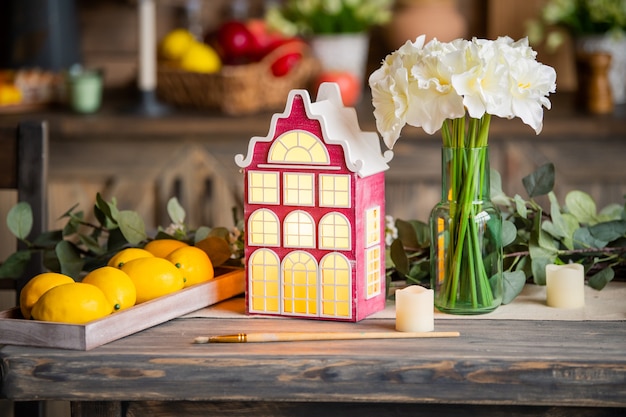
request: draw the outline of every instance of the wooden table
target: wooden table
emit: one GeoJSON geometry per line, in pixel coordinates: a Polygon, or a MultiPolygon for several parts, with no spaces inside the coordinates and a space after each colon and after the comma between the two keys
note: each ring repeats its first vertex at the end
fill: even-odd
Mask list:
{"type": "Polygon", "coordinates": [[[626,330],[624,321],[552,321],[447,319],[436,321],[436,331],[461,331],[460,338],[438,339],[290,342],[256,344],[191,344],[196,336],[250,332],[297,331],[392,331],[395,323],[390,319],[367,319],[357,324],[273,318],[185,318],[174,320],[87,352],[55,349],[6,346],[0,348],[2,383],[0,397],[16,400],[71,400],[72,416],[325,416],[356,416],[475,415],[485,416],[540,415],[595,416],[622,415],[626,409],[626,330]]]}

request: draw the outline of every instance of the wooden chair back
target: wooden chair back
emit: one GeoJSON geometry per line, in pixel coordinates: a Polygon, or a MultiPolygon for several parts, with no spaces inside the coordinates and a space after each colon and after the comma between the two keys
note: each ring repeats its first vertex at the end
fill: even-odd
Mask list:
{"type": "MultiPolygon", "coordinates": [[[[48,206],[47,193],[48,157],[48,126],[46,121],[26,121],[13,128],[0,127],[0,189],[16,189],[18,201],[29,202],[33,212],[33,225],[30,237],[36,237],[46,230],[47,226],[48,206]]],[[[23,276],[16,280],[10,279],[0,279],[0,289],[15,289],[17,299],[21,289],[31,277],[43,271],[43,261],[41,256],[34,256],[23,276]]],[[[17,246],[22,247],[21,241],[17,246]]]]}

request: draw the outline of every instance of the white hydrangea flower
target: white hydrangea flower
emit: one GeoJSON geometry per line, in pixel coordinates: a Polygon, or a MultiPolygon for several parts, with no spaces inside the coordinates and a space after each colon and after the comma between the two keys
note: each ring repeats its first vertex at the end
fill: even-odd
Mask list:
{"type": "Polygon", "coordinates": [[[385,58],[380,68],[371,75],[369,82],[372,92],[377,127],[388,147],[392,148],[406,124],[421,128],[431,135],[440,129],[445,121],[462,118],[467,114],[470,118],[481,119],[487,114],[503,118],[518,117],[539,133],[542,127],[543,109],[551,106],[547,96],[556,91],[556,74],[554,69],[536,61],[536,53],[529,45],[527,37],[516,41],[509,37],[500,37],[496,40],[474,39],[470,41],[460,39],[445,43],[434,39],[424,45],[424,36],[420,36],[415,42],[408,42],[385,58]]]}

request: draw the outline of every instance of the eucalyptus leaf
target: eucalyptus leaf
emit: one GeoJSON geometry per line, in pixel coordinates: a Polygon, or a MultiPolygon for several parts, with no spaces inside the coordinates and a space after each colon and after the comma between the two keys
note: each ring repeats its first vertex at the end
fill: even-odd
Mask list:
{"type": "Polygon", "coordinates": [[[526,277],[523,271],[505,271],[503,274],[503,291],[502,304],[508,304],[516,298],[520,294],[523,289],[526,282],[526,277]]]}
{"type": "Polygon", "coordinates": [[[603,289],[615,276],[614,268],[608,267],[601,270],[595,274],[588,278],[588,285],[592,288],[599,290],[603,289]]]}
{"type": "Polygon", "coordinates": [[[107,251],[101,247],[98,241],[88,236],[80,234],[79,237],[80,241],[86,246],[88,250],[92,252],[96,255],[101,255],[103,254],[107,251]]]}
{"type": "Polygon", "coordinates": [[[626,221],[622,220],[615,220],[596,224],[588,228],[591,236],[600,241],[604,241],[609,242],[617,239],[626,236],[626,221]]]}
{"type": "Polygon", "coordinates": [[[392,243],[390,247],[391,258],[394,264],[396,269],[399,273],[403,275],[407,275],[409,271],[409,261],[403,246],[403,242],[399,239],[395,239],[392,243]]]}
{"type": "Polygon", "coordinates": [[[31,251],[27,250],[19,250],[10,255],[6,260],[0,264],[0,278],[7,278],[16,279],[20,278],[24,274],[29,262],[31,258],[31,251]]]}
{"type": "Polygon", "coordinates": [[[626,220],[622,216],[624,213],[624,205],[616,204],[611,204],[601,209],[598,215],[599,221],[605,222],[615,220],[626,220]]]}
{"type": "Polygon", "coordinates": [[[119,227],[123,235],[130,244],[135,245],[139,244],[143,240],[147,239],[147,235],[144,222],[138,213],[130,210],[123,210],[119,212],[117,220],[119,227]]]}
{"type": "Polygon", "coordinates": [[[514,200],[516,208],[518,215],[525,219],[528,219],[526,203],[522,197],[517,194],[514,196],[514,200]]]}
{"type": "Polygon", "coordinates": [[[201,241],[202,240],[209,236],[211,230],[212,229],[206,226],[202,226],[197,229],[196,229],[194,237],[195,242],[201,241]]]}
{"type": "Polygon", "coordinates": [[[231,255],[231,251],[230,246],[227,241],[222,238],[213,236],[210,236],[196,243],[196,246],[200,248],[205,251],[209,257],[214,267],[221,265],[229,259],[231,255]]]}
{"type": "Polygon", "coordinates": [[[546,285],[546,266],[549,264],[554,263],[554,258],[550,259],[551,258],[533,258],[531,266],[532,270],[533,282],[537,285],[546,285]]]}
{"type": "Polygon", "coordinates": [[[547,194],[554,189],[555,175],[555,171],[553,163],[547,163],[538,168],[536,171],[522,179],[523,184],[530,198],[547,194]]]}
{"type": "Polygon", "coordinates": [[[170,218],[174,224],[183,224],[185,219],[186,214],[184,209],[180,204],[176,197],[173,197],[168,200],[167,205],[167,211],[170,218]]]}
{"type": "Polygon", "coordinates": [[[227,228],[223,227],[216,227],[211,230],[208,234],[209,235],[207,236],[218,237],[226,241],[230,240],[230,232],[227,228]]]}
{"type": "Polygon", "coordinates": [[[502,225],[502,246],[505,247],[512,243],[516,240],[517,236],[517,229],[513,222],[507,220],[503,220],[502,225]]]}
{"type": "Polygon", "coordinates": [[[59,230],[54,230],[45,232],[38,236],[34,239],[33,244],[39,247],[54,248],[59,241],[63,240],[63,233],[59,230]]]}
{"type": "Polygon", "coordinates": [[[570,213],[579,221],[579,223],[591,225],[596,223],[597,211],[596,204],[589,194],[578,190],[570,192],[566,195],[565,202],[567,210],[570,213]]]}
{"type": "Polygon", "coordinates": [[[76,279],[80,276],[81,271],[83,270],[84,260],[82,259],[78,250],[72,243],[66,240],[63,240],[57,244],[55,251],[59,261],[62,273],[76,279]]]}
{"type": "Polygon", "coordinates": [[[400,240],[403,246],[409,248],[419,248],[420,246],[415,229],[411,223],[403,220],[397,219],[395,223],[398,231],[398,240],[400,240]]]}
{"type": "Polygon", "coordinates": [[[33,215],[31,206],[25,202],[19,202],[10,209],[7,215],[7,224],[8,228],[14,236],[21,240],[25,240],[31,232],[33,224],[33,215]]]}
{"type": "Polygon", "coordinates": [[[503,192],[502,187],[501,174],[496,170],[491,168],[490,173],[490,194],[492,202],[497,205],[504,206],[509,206],[509,200],[505,193],[503,192]]]}
{"type": "Polygon", "coordinates": [[[592,235],[588,227],[581,227],[574,232],[573,239],[575,248],[580,249],[598,248],[599,249],[604,247],[609,243],[603,240],[597,239],[592,235]]]}

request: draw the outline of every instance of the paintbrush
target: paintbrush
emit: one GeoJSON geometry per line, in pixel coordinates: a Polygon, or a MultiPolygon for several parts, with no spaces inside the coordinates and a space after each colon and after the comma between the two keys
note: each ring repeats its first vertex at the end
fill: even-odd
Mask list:
{"type": "Polygon", "coordinates": [[[421,338],[433,338],[456,337],[460,336],[460,332],[321,332],[317,333],[305,332],[281,332],[277,333],[245,333],[195,338],[194,343],[198,344],[211,343],[254,343],[277,342],[306,341],[331,340],[381,339],[398,339],[421,338]]]}

